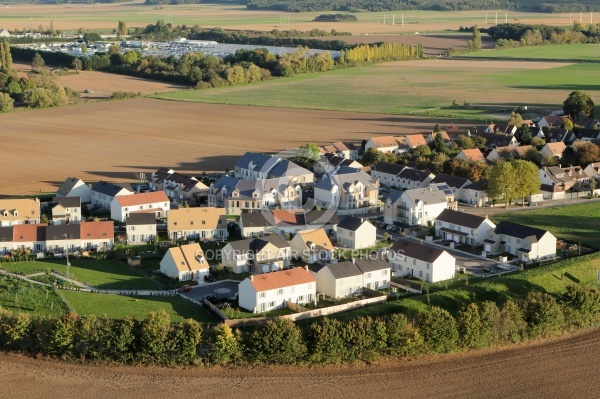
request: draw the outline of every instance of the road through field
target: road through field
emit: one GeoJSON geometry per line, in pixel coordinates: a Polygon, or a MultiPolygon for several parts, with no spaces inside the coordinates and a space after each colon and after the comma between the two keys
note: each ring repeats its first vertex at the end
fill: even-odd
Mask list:
{"type": "Polygon", "coordinates": [[[281,367],[249,367],[234,369],[205,369],[201,368],[179,369],[83,366],[47,361],[43,361],[11,355],[0,355],[0,372],[4,379],[0,386],[0,398],[27,399],[40,397],[68,399],[125,398],[164,399],[188,397],[217,398],[342,398],[347,399],[372,397],[383,398],[479,398],[494,399],[517,398],[525,399],[532,398],[556,399],[597,397],[600,366],[600,329],[583,333],[548,341],[505,349],[408,361],[389,362],[381,365],[351,365],[340,367],[289,368],[281,367]]]}
{"type": "Polygon", "coordinates": [[[447,121],[415,117],[292,109],[184,103],[143,98],[128,100],[91,103],[41,110],[26,110],[0,115],[0,141],[2,145],[3,177],[0,181],[0,195],[12,195],[52,191],[70,175],[92,182],[102,179],[116,181],[136,181],[139,172],[151,172],[162,166],[173,168],[186,173],[198,174],[203,171],[232,170],[236,159],[246,151],[270,152],[297,147],[308,142],[323,144],[341,140],[360,141],[375,135],[431,131],[438,120],[444,126],[447,121]]]}

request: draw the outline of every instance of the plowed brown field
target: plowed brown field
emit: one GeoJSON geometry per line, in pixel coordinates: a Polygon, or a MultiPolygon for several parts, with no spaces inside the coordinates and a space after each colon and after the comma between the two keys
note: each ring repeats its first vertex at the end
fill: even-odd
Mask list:
{"type": "Polygon", "coordinates": [[[90,103],[43,110],[30,110],[0,115],[0,141],[2,145],[2,178],[0,182],[0,194],[10,195],[52,191],[68,176],[75,176],[91,182],[103,179],[118,181],[135,181],[138,172],[150,172],[164,166],[190,173],[231,169],[239,156],[247,151],[267,152],[296,147],[308,142],[329,143],[339,140],[359,141],[372,135],[430,131],[436,122],[425,118],[323,111],[185,103],[140,98],[132,100],[90,103]]]}
{"type": "Polygon", "coordinates": [[[474,352],[468,354],[406,361],[389,362],[381,365],[350,365],[342,367],[289,368],[279,367],[247,367],[235,369],[172,369],[86,366],[71,365],[50,361],[42,361],[11,355],[0,355],[0,372],[2,379],[0,386],[0,397],[13,399],[50,398],[73,399],[122,398],[164,399],[177,398],[343,398],[436,398],[535,399],[598,398],[600,363],[600,329],[553,340],[506,349],[474,352]]]}

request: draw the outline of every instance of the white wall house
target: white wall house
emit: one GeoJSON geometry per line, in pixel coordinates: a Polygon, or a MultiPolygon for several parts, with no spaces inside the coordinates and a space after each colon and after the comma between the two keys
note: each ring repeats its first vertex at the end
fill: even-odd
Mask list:
{"type": "Polygon", "coordinates": [[[388,263],[381,259],[365,260],[367,259],[356,259],[358,260],[341,262],[333,264],[322,264],[311,270],[317,281],[317,292],[322,293],[331,298],[343,298],[352,296],[361,293],[363,288],[367,288],[376,290],[388,288],[390,279],[390,267],[388,263]]]}
{"type": "Polygon", "coordinates": [[[357,171],[349,168],[340,168],[337,174],[331,176],[327,176],[322,180],[316,183],[314,187],[314,198],[317,204],[324,208],[336,208],[340,211],[367,209],[377,205],[379,189],[379,182],[361,170],[357,171]]]}
{"type": "Polygon", "coordinates": [[[484,251],[493,254],[507,252],[516,257],[521,261],[528,262],[552,258],[556,257],[556,237],[547,231],[528,226],[510,222],[503,221],[498,224],[494,230],[489,231],[488,237],[484,242],[484,251]]]}
{"type": "Polygon", "coordinates": [[[59,188],[56,193],[56,197],[80,197],[82,203],[87,203],[91,202],[92,194],[91,188],[85,182],[80,179],[73,177],[68,177],[59,188]]]}
{"type": "Polygon", "coordinates": [[[338,225],[336,236],[336,246],[353,249],[359,249],[368,248],[374,246],[376,241],[376,227],[367,219],[358,218],[351,216],[346,216],[338,225]]]}
{"type": "Polygon", "coordinates": [[[334,248],[329,238],[323,229],[311,230],[299,231],[294,237],[291,242],[292,256],[297,259],[300,259],[308,264],[312,264],[320,260],[325,261],[334,259],[334,248]]]}
{"type": "Polygon", "coordinates": [[[110,205],[111,211],[111,219],[118,221],[125,222],[131,213],[150,213],[157,217],[165,217],[170,207],[170,201],[165,192],[163,191],[158,191],[154,192],[140,193],[132,195],[118,196],[114,198],[110,205]]]}
{"type": "Polygon", "coordinates": [[[52,224],[76,223],[82,220],[81,212],[81,199],[78,197],[54,197],[50,205],[52,217],[52,224]]]}
{"type": "Polygon", "coordinates": [[[489,231],[494,229],[497,226],[486,217],[482,217],[463,212],[446,209],[435,219],[435,236],[448,240],[469,245],[478,246],[482,246],[484,240],[488,237],[489,231]]]}
{"type": "Polygon", "coordinates": [[[445,194],[441,191],[431,188],[408,190],[403,192],[393,191],[390,194],[384,205],[384,222],[391,225],[397,223],[411,226],[420,225],[424,226],[433,221],[443,210],[448,208],[448,201],[445,194]]]}
{"type": "Polygon", "coordinates": [[[231,268],[233,272],[237,274],[245,272],[262,273],[276,271],[288,267],[291,263],[291,248],[285,237],[278,235],[249,239],[229,242],[221,251],[221,262],[223,266],[231,268]]]}
{"type": "Polygon", "coordinates": [[[244,280],[239,284],[239,306],[255,313],[267,312],[276,309],[285,308],[287,302],[304,305],[311,303],[316,304],[316,280],[307,268],[294,268],[255,276],[252,275],[244,280]]]}
{"type": "Polygon", "coordinates": [[[127,218],[126,227],[127,242],[130,244],[142,244],[153,240],[157,233],[157,221],[155,215],[151,213],[133,213],[127,218]]]}
{"type": "Polygon", "coordinates": [[[390,249],[387,254],[389,263],[391,267],[393,275],[398,277],[407,276],[414,277],[427,282],[434,282],[446,280],[453,278],[455,274],[455,258],[443,249],[404,239],[398,239],[390,249]]]}
{"type": "Polygon", "coordinates": [[[209,266],[199,243],[189,244],[171,248],[166,253],[160,263],[160,271],[166,276],[179,281],[202,280],[209,272],[209,266]]]}
{"type": "Polygon", "coordinates": [[[91,198],[92,206],[103,209],[111,209],[111,203],[115,197],[122,196],[133,195],[134,191],[129,184],[118,185],[102,181],[100,181],[92,186],[91,191],[91,198]]]}

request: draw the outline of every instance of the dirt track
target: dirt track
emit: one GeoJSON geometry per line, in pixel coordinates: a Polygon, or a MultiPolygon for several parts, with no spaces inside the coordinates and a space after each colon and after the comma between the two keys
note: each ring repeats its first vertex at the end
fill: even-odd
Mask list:
{"type": "Polygon", "coordinates": [[[12,195],[52,191],[70,175],[92,182],[104,179],[119,181],[136,181],[138,172],[151,172],[162,166],[174,168],[182,172],[197,173],[214,170],[232,169],[236,159],[246,151],[268,152],[297,147],[307,142],[330,143],[339,140],[359,141],[377,134],[392,134],[431,131],[436,121],[415,117],[323,111],[185,103],[140,98],[140,99],[82,104],[52,109],[23,111],[0,115],[0,141],[2,145],[3,177],[0,181],[0,195],[12,195]]]}
{"type": "Polygon", "coordinates": [[[3,377],[0,386],[0,397],[16,399],[25,398],[137,398],[152,399],[189,398],[342,398],[346,399],[371,397],[384,398],[480,398],[492,399],[521,398],[593,398],[598,396],[600,364],[600,329],[551,341],[501,350],[494,350],[412,361],[402,361],[373,366],[353,365],[336,368],[244,368],[227,370],[195,368],[186,370],[147,368],[81,366],[41,361],[10,355],[0,355],[0,373],[3,377]]]}

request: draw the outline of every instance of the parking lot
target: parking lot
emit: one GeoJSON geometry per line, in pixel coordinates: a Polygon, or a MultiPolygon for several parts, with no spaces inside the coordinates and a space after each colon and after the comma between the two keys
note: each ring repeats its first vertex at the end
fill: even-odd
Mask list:
{"type": "Polygon", "coordinates": [[[239,283],[235,282],[227,281],[220,281],[222,282],[208,283],[200,283],[200,285],[193,287],[191,291],[185,292],[181,294],[196,301],[201,301],[204,297],[211,294],[216,296],[219,298],[235,298],[238,293],[238,287],[239,283]]]}

